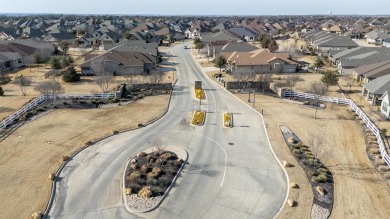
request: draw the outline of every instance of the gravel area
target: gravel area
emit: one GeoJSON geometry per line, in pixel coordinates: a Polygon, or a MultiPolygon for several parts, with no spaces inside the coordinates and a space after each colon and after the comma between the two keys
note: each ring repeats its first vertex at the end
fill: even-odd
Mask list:
{"type": "Polygon", "coordinates": [[[327,219],[329,217],[330,213],[331,212],[327,209],[323,208],[316,204],[314,204],[312,208],[311,214],[311,218],[314,219],[327,219]]]}
{"type": "Polygon", "coordinates": [[[132,194],[130,195],[126,195],[127,201],[127,205],[135,211],[146,211],[150,210],[156,206],[160,201],[162,198],[162,196],[154,197],[153,197],[146,199],[141,197],[136,194],[132,194]]]}

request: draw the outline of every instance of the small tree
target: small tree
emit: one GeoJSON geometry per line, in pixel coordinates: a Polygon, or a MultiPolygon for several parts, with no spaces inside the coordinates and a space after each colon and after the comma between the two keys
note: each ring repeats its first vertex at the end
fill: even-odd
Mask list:
{"type": "Polygon", "coordinates": [[[200,43],[195,44],[195,49],[198,49],[198,52],[200,52],[200,50],[204,48],[204,46],[203,42],[198,42],[200,43]]]}
{"type": "Polygon", "coordinates": [[[23,96],[26,96],[27,94],[27,90],[30,85],[31,85],[32,81],[29,77],[25,77],[22,75],[15,77],[15,80],[12,82],[15,84],[21,89],[23,96]]]}
{"type": "Polygon", "coordinates": [[[128,41],[131,37],[133,35],[129,32],[126,32],[123,34],[123,38],[127,39],[128,41]]]}
{"type": "Polygon", "coordinates": [[[195,45],[201,42],[203,42],[199,39],[201,38],[195,37],[193,41],[194,46],[195,45]]]}
{"type": "Polygon", "coordinates": [[[349,88],[349,93],[351,93],[351,90],[352,86],[356,85],[355,84],[355,83],[354,79],[350,76],[346,76],[345,78],[346,82],[346,84],[349,88]]]}
{"type": "Polygon", "coordinates": [[[75,82],[80,81],[80,75],[78,74],[77,73],[74,67],[73,66],[69,66],[64,73],[62,77],[63,81],[68,82],[75,82]]]}
{"type": "Polygon", "coordinates": [[[2,87],[0,85],[0,96],[3,96],[4,95],[4,91],[2,87]]]}
{"type": "Polygon", "coordinates": [[[59,82],[55,80],[51,80],[49,81],[45,81],[35,86],[34,90],[35,90],[46,96],[46,98],[50,98],[51,100],[51,104],[53,104],[53,102],[56,96],[57,95],[63,92],[63,88],[59,82]]]}
{"type": "Polygon", "coordinates": [[[62,65],[61,67],[61,63],[58,57],[52,57],[50,60],[50,62],[52,69],[61,69],[62,65]]]}
{"type": "Polygon", "coordinates": [[[317,105],[319,104],[319,100],[321,96],[322,96],[326,93],[327,89],[325,85],[322,83],[318,82],[314,82],[310,84],[310,88],[309,92],[316,95],[315,100],[314,98],[316,106],[313,108],[315,108],[315,112],[314,119],[316,119],[317,111],[317,105]]]}
{"type": "Polygon", "coordinates": [[[41,61],[43,61],[40,53],[35,53],[33,57],[33,61],[35,64],[39,64],[43,62],[41,61]]]}
{"type": "Polygon", "coordinates": [[[172,34],[168,34],[168,42],[170,43],[174,43],[175,42],[174,35],[172,34]]]}
{"type": "Polygon", "coordinates": [[[315,67],[320,68],[324,66],[324,63],[321,58],[317,56],[316,60],[314,64],[315,67]]]}
{"type": "Polygon", "coordinates": [[[112,73],[108,71],[111,69],[105,69],[109,67],[107,66],[106,66],[103,60],[99,57],[91,61],[91,67],[96,75],[95,82],[101,89],[104,93],[107,93],[109,91],[109,87],[110,87],[114,79],[114,77],[112,73]]]}
{"type": "Polygon", "coordinates": [[[260,42],[262,48],[265,48],[263,49],[267,48],[269,43],[270,43],[271,39],[268,35],[264,34],[260,34],[258,38],[260,42]]]}
{"type": "Polygon", "coordinates": [[[223,66],[224,67],[227,63],[227,62],[226,58],[222,56],[218,56],[215,61],[215,67],[221,68],[220,69],[220,73],[223,66]]]}
{"type": "Polygon", "coordinates": [[[273,39],[271,39],[267,46],[268,50],[272,52],[274,52],[278,50],[279,46],[275,40],[273,39]]]}
{"type": "Polygon", "coordinates": [[[256,73],[253,70],[249,69],[244,69],[242,70],[238,70],[234,71],[231,75],[235,81],[239,82],[241,84],[241,88],[245,91],[245,90],[247,86],[249,81],[253,81],[256,77],[256,73]]]}
{"type": "Polygon", "coordinates": [[[73,58],[69,56],[66,56],[62,58],[61,62],[62,68],[64,68],[68,66],[74,62],[73,58]]]}
{"type": "Polygon", "coordinates": [[[158,84],[163,82],[164,74],[164,73],[158,71],[151,73],[148,77],[148,82],[152,84],[158,84]]]}
{"type": "Polygon", "coordinates": [[[338,84],[338,78],[337,74],[331,71],[326,71],[323,75],[321,79],[321,82],[325,85],[328,90],[329,86],[333,86],[338,84]]]}
{"type": "Polygon", "coordinates": [[[265,92],[266,87],[270,88],[269,87],[269,85],[272,79],[272,74],[268,73],[262,73],[264,74],[259,74],[258,81],[261,82],[262,82],[262,88],[264,94],[265,92]]]}
{"type": "Polygon", "coordinates": [[[61,41],[59,45],[60,49],[62,50],[65,55],[69,49],[69,44],[65,41],[61,41]]]}
{"type": "Polygon", "coordinates": [[[290,87],[291,90],[300,79],[300,76],[295,74],[293,74],[291,75],[286,76],[286,78],[285,78],[287,86],[290,87]]]}

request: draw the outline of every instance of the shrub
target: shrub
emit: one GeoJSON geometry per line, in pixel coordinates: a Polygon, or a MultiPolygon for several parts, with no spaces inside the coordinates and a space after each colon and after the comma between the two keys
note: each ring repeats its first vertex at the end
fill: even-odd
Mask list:
{"type": "Polygon", "coordinates": [[[295,154],[301,154],[301,151],[298,149],[294,149],[293,152],[295,154]]]}
{"type": "Polygon", "coordinates": [[[313,156],[313,154],[309,151],[305,151],[304,154],[306,156],[310,156],[308,155],[313,156]]]}
{"type": "Polygon", "coordinates": [[[168,187],[170,185],[173,178],[170,177],[166,175],[161,176],[158,180],[158,184],[163,187],[168,187]]]}
{"type": "Polygon", "coordinates": [[[135,171],[131,173],[129,177],[129,180],[133,182],[140,178],[141,176],[140,172],[136,171],[135,171]]]}
{"type": "Polygon", "coordinates": [[[313,176],[311,179],[311,181],[316,183],[320,183],[320,178],[319,180],[317,176],[313,176]]]}
{"type": "Polygon", "coordinates": [[[308,164],[306,165],[313,167],[315,163],[315,159],[308,159],[308,164]]]}
{"type": "Polygon", "coordinates": [[[300,149],[300,146],[296,144],[292,144],[292,148],[295,149],[300,149]]]}
{"type": "Polygon", "coordinates": [[[309,176],[317,176],[318,174],[314,171],[309,170],[308,173],[309,176]]]}
{"type": "Polygon", "coordinates": [[[116,130],[113,130],[112,133],[114,135],[118,134],[120,132],[116,130]]]}
{"type": "Polygon", "coordinates": [[[115,98],[114,98],[109,101],[112,103],[118,103],[119,101],[119,99],[115,98]]]}
{"type": "Polygon", "coordinates": [[[4,95],[4,91],[2,87],[0,85],[0,96],[3,96],[4,95]]]}
{"type": "Polygon", "coordinates": [[[314,156],[309,154],[309,155],[304,156],[308,159],[314,160],[312,159],[316,158],[314,156]]]}
{"type": "Polygon", "coordinates": [[[47,110],[44,108],[37,108],[36,111],[39,112],[43,112],[47,110]]]}
{"type": "Polygon", "coordinates": [[[320,168],[319,167],[318,172],[326,174],[327,172],[328,174],[328,170],[325,168],[320,168]]]}
{"type": "Polygon", "coordinates": [[[90,145],[94,142],[91,141],[88,141],[84,144],[86,145],[90,145]]]}
{"type": "Polygon", "coordinates": [[[136,183],[133,182],[129,184],[128,187],[131,188],[133,193],[138,193],[142,188],[142,186],[136,183]]]}
{"type": "Polygon", "coordinates": [[[50,60],[51,67],[54,69],[61,69],[62,66],[61,65],[60,59],[57,57],[52,57],[50,60]]]}
{"type": "Polygon", "coordinates": [[[159,187],[161,186],[151,186],[151,189],[153,196],[160,196],[164,194],[165,190],[166,189],[159,187]]]}
{"type": "Polygon", "coordinates": [[[321,183],[327,182],[328,180],[328,178],[326,174],[321,174],[317,176],[317,177],[321,183]]]}
{"type": "Polygon", "coordinates": [[[63,75],[62,79],[64,80],[62,81],[69,82],[75,82],[80,81],[80,75],[78,74],[77,73],[74,67],[72,66],[70,66],[70,68],[69,66],[63,75]]]}
{"type": "Polygon", "coordinates": [[[63,102],[63,105],[69,105],[68,102],[63,102]]]}
{"type": "Polygon", "coordinates": [[[375,155],[376,154],[380,154],[380,150],[377,148],[371,148],[369,151],[369,153],[375,155]]]}
{"type": "Polygon", "coordinates": [[[79,101],[80,104],[86,104],[86,101],[79,101]]]}

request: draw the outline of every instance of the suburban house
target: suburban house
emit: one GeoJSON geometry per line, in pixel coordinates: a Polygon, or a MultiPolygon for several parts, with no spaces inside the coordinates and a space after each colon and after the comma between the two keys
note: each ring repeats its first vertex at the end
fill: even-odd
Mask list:
{"type": "Polygon", "coordinates": [[[385,75],[389,75],[390,73],[390,60],[388,61],[366,65],[353,69],[353,76],[356,81],[361,84],[367,83],[372,80],[380,77],[385,75]]]}
{"type": "Polygon", "coordinates": [[[21,67],[23,65],[22,58],[20,54],[16,52],[0,51],[0,72],[1,72],[14,69],[15,68],[21,67]]]}
{"type": "Polygon", "coordinates": [[[385,93],[386,92],[390,90],[390,74],[388,75],[382,76],[371,81],[367,83],[363,84],[362,94],[365,99],[368,100],[371,105],[379,105],[381,101],[381,99],[380,99],[385,93]]]}
{"type": "Polygon", "coordinates": [[[377,63],[388,61],[390,60],[390,48],[382,47],[358,47],[346,50],[334,54],[328,55],[333,64],[337,66],[337,69],[340,74],[353,74],[353,69],[362,66],[377,63]]]}
{"type": "Polygon", "coordinates": [[[76,39],[77,39],[75,35],[71,33],[65,32],[61,32],[57,33],[48,33],[43,36],[43,39],[47,42],[51,42],[59,44],[61,42],[66,42],[70,45],[73,45],[76,39]]]}
{"type": "Polygon", "coordinates": [[[160,45],[162,41],[160,37],[155,35],[154,33],[150,32],[135,32],[130,36],[129,40],[143,41],[147,43],[158,43],[156,44],[160,45]]]}
{"type": "Polygon", "coordinates": [[[344,28],[338,25],[334,25],[329,28],[325,30],[325,32],[334,33],[338,35],[340,35],[344,33],[344,28]]]}
{"type": "Polygon", "coordinates": [[[239,39],[249,42],[255,41],[256,39],[259,34],[247,28],[231,28],[227,30],[239,39]]]}
{"type": "Polygon", "coordinates": [[[256,73],[278,73],[285,72],[291,73],[296,72],[298,65],[299,64],[289,59],[289,53],[275,53],[271,52],[261,49],[249,52],[225,52],[220,54],[225,57],[227,61],[227,69],[233,72],[238,71],[253,71],[256,73]]]}
{"type": "Polygon", "coordinates": [[[219,41],[219,43],[217,42],[213,42],[214,46],[212,46],[212,49],[210,57],[215,58],[222,53],[237,52],[248,52],[258,50],[259,48],[250,44],[246,42],[230,42],[224,43],[224,41],[219,41]]]}
{"type": "Polygon", "coordinates": [[[78,40],[79,47],[83,48],[87,47],[91,47],[95,45],[97,44],[95,43],[97,43],[95,38],[80,37],[78,40]]]}
{"type": "Polygon", "coordinates": [[[390,118],[390,106],[389,108],[390,102],[390,91],[388,90],[382,95],[381,99],[382,99],[380,110],[383,115],[388,119],[390,118]]]}
{"type": "Polygon", "coordinates": [[[87,56],[86,59],[87,61],[80,65],[82,75],[96,75],[94,68],[94,66],[98,66],[95,68],[102,68],[102,71],[108,72],[114,76],[124,74],[125,72],[129,72],[135,74],[148,73],[156,68],[156,63],[155,59],[152,55],[138,52],[121,52],[112,50],[100,55],[96,56],[87,56]]]}
{"type": "MultiPolygon", "coordinates": [[[[21,58],[20,60],[18,59],[14,66],[11,67],[20,67],[26,64],[29,64],[33,62],[33,54],[37,52],[38,50],[35,48],[21,44],[12,42],[4,44],[0,44],[0,52],[4,52],[17,53],[21,58]]],[[[16,54],[13,58],[18,57],[16,54]]]]}
{"type": "Polygon", "coordinates": [[[326,52],[332,50],[345,50],[353,48],[358,47],[358,43],[357,45],[349,36],[340,36],[336,34],[324,32],[322,31],[315,30],[301,35],[301,38],[305,38],[306,39],[310,42],[311,46],[321,52],[326,52]]]}
{"type": "Polygon", "coordinates": [[[125,52],[138,52],[153,55],[151,56],[157,57],[158,55],[158,44],[156,43],[146,43],[145,41],[139,40],[125,40],[113,45],[106,45],[100,48],[104,51],[116,50],[114,51],[125,52]]]}
{"type": "Polygon", "coordinates": [[[97,43],[100,45],[112,45],[119,42],[119,41],[122,37],[122,36],[112,31],[109,31],[104,33],[97,39],[97,43]]]}
{"type": "Polygon", "coordinates": [[[168,40],[170,35],[174,37],[172,38],[175,40],[183,40],[185,39],[185,35],[181,32],[179,32],[173,29],[168,27],[165,27],[153,33],[155,34],[155,35],[160,37],[160,38],[164,40],[168,40]]]}
{"type": "Polygon", "coordinates": [[[383,41],[390,38],[390,35],[380,30],[376,29],[372,31],[364,35],[366,36],[364,37],[369,44],[371,44],[382,45],[383,41]]]}

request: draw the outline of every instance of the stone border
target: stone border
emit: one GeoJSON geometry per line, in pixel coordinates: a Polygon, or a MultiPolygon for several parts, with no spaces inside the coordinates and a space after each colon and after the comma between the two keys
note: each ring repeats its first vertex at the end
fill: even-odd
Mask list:
{"type": "MultiPolygon", "coordinates": [[[[126,211],[130,213],[144,213],[152,211],[159,207],[160,205],[166,197],[174,185],[181,172],[188,160],[188,152],[185,150],[176,146],[169,146],[164,149],[165,151],[169,151],[174,153],[180,158],[184,161],[173,179],[170,185],[166,190],[159,201],[152,207],[146,210],[135,210],[129,207],[128,204],[125,192],[126,187],[125,186],[125,181],[126,173],[128,169],[128,165],[129,163],[136,155],[131,156],[127,162],[123,172],[122,191],[123,200],[124,202],[126,211]]],[[[149,148],[145,150],[138,153],[144,152],[147,153],[153,152],[154,150],[153,148],[149,148]]]]}
{"type": "Polygon", "coordinates": [[[162,118],[162,117],[166,115],[169,110],[170,104],[172,97],[173,89],[176,84],[178,80],[177,78],[176,80],[172,86],[172,89],[169,94],[170,95],[167,106],[165,110],[160,116],[155,119],[148,122],[142,126],[140,126],[133,128],[122,130],[114,134],[110,134],[108,135],[93,141],[92,140],[90,144],[87,144],[82,147],[74,152],[70,155],[68,160],[64,161],[55,173],[54,181],[53,179],[52,182],[52,186],[48,203],[43,214],[43,219],[49,219],[48,215],[51,209],[56,191],[56,186],[57,180],[62,170],[71,159],[84,150],[89,147],[98,142],[113,136],[114,135],[125,132],[139,129],[148,125],[150,125],[162,118]]]}
{"type": "Polygon", "coordinates": [[[205,122],[206,116],[206,112],[202,110],[199,111],[202,111],[204,114],[203,120],[201,124],[193,124],[192,121],[194,120],[195,114],[197,110],[195,110],[192,117],[190,124],[195,127],[198,126],[203,126],[205,122]]]}

